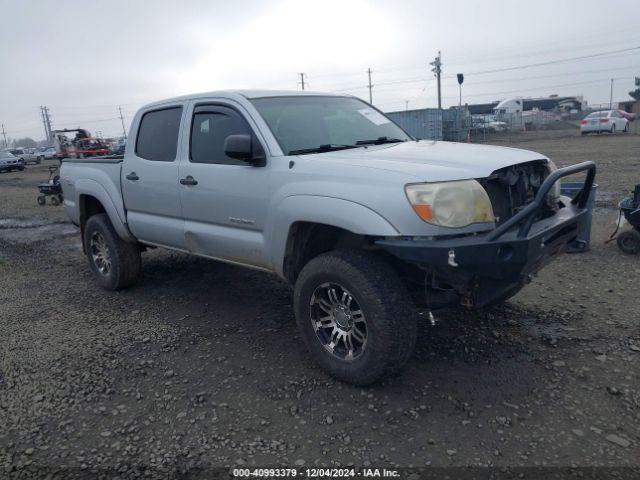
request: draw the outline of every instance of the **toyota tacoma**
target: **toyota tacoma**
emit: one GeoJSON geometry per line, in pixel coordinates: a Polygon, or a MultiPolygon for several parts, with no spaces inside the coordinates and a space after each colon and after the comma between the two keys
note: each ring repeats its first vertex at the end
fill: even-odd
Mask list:
{"type": "Polygon", "coordinates": [[[81,231],[84,252],[98,285],[113,290],[132,286],[141,275],[141,253],[150,248],[161,247],[270,272],[293,286],[293,306],[301,337],[316,362],[340,380],[364,386],[398,370],[411,355],[415,344],[420,308],[429,311],[446,307],[479,308],[505,301],[521,289],[539,269],[563,252],[575,239],[588,214],[586,204],[596,173],[592,161],[560,169],[542,154],[518,149],[414,139],[377,109],[355,97],[304,92],[230,91],[185,96],[146,105],[135,116],[123,156],[63,159],[61,177],[66,212],[81,231]],[[582,172],[587,174],[583,189],[573,198],[560,196],[560,178],[582,172]]]}

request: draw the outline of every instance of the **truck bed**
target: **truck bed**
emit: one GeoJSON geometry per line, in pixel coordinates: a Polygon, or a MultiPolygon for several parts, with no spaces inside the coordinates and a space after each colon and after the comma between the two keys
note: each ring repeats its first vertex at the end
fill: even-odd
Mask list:
{"type": "Polygon", "coordinates": [[[74,158],[63,159],[60,170],[61,181],[65,193],[64,206],[67,213],[74,223],[79,224],[80,218],[80,212],[76,201],[80,195],[90,195],[95,196],[105,204],[113,205],[119,218],[126,223],[126,216],[122,197],[121,178],[121,171],[123,159],[122,155],[113,156],[93,157],[80,159],[74,158]]]}

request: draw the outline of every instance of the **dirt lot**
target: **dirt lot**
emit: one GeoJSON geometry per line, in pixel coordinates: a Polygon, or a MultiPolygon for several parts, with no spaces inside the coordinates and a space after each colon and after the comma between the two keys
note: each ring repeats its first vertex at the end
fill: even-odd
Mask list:
{"type": "Polygon", "coordinates": [[[578,137],[574,133],[553,138],[531,133],[505,143],[542,152],[562,166],[588,159],[597,161],[600,190],[590,253],[560,257],[507,305],[480,313],[439,312],[436,327],[422,323],[418,349],[403,374],[373,387],[357,388],[337,383],[312,364],[296,331],[288,287],[269,275],[173,253],[156,251],[143,255],[144,278],[136,287],[118,293],[96,289],[84,260],[75,227],[67,223],[60,207],[35,205],[35,185],[48,177],[44,165],[21,173],[0,174],[0,475],[19,477],[38,467],[63,474],[108,471],[123,478],[171,475],[177,472],[206,472],[209,466],[314,466],[318,465],[395,466],[552,466],[607,467],[640,466],[640,301],[637,297],[640,259],[623,255],[614,244],[603,244],[614,227],[617,213],[611,206],[640,180],[640,135],[578,137]]]}

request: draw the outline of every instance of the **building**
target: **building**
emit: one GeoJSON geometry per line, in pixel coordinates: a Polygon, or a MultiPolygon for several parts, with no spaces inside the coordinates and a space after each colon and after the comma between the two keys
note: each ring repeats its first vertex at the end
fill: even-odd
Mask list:
{"type": "Polygon", "coordinates": [[[618,103],[618,109],[622,110],[628,113],[635,113],[636,115],[640,115],[640,102],[639,102],[635,100],[631,100],[627,101],[623,101],[618,103]]]}

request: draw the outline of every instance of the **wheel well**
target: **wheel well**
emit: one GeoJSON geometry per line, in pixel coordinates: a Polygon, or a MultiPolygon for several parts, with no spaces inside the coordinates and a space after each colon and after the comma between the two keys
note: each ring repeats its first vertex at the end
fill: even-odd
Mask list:
{"type": "Polygon", "coordinates": [[[80,195],[79,201],[80,215],[80,226],[83,231],[87,220],[92,216],[98,214],[103,213],[107,213],[104,207],[98,199],[92,196],[88,195],[80,195]]]}
{"type": "Polygon", "coordinates": [[[79,221],[80,225],[83,250],[85,249],[84,240],[84,234],[86,222],[91,216],[106,212],[105,208],[98,199],[90,195],[82,194],[79,198],[79,214],[80,212],[79,221]]]}
{"type": "Polygon", "coordinates": [[[295,222],[290,228],[286,246],[284,262],[284,274],[287,280],[292,284],[294,283],[305,264],[312,259],[326,252],[340,248],[367,249],[373,247],[372,237],[356,234],[348,230],[330,225],[310,222],[295,222]]]}

